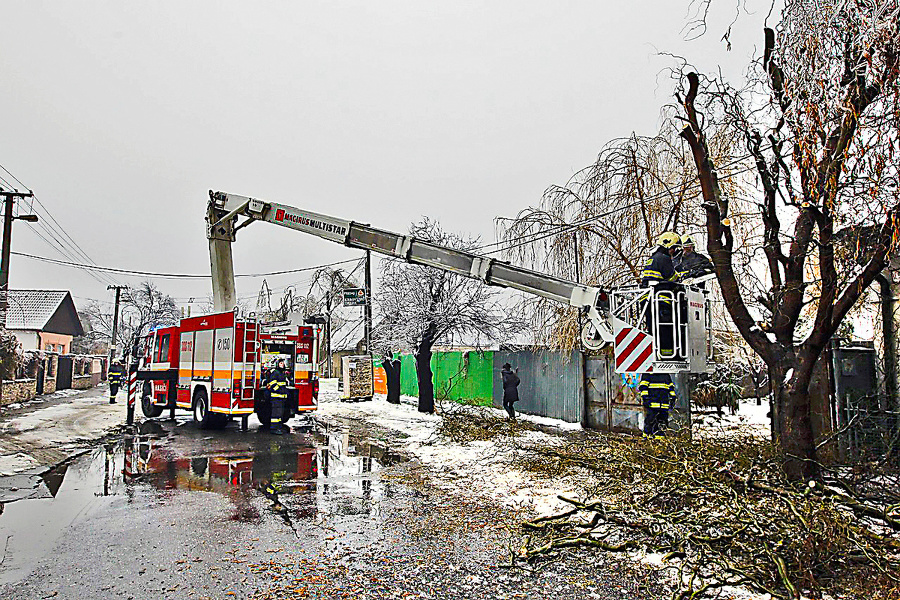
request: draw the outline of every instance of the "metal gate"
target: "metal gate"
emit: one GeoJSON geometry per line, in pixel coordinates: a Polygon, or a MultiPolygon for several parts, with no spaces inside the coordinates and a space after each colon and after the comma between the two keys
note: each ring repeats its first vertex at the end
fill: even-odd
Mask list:
{"type": "Polygon", "coordinates": [[[832,348],[832,370],[834,393],[832,411],[834,420],[842,434],[839,452],[844,459],[873,459],[896,451],[900,429],[900,411],[893,410],[884,395],[878,393],[875,363],[877,359],[875,349],[860,342],[846,342],[842,340],[834,340],[832,348]]]}
{"type": "Polygon", "coordinates": [[[42,395],[44,391],[45,367],[46,359],[42,359],[39,365],[38,370],[36,376],[36,395],[42,395]]]}
{"type": "Polygon", "coordinates": [[[620,375],[616,373],[613,358],[608,351],[597,354],[585,355],[585,420],[584,425],[588,428],[612,431],[641,432],[643,425],[643,411],[637,389],[638,375],[620,375]]]}
{"type": "Polygon", "coordinates": [[[69,356],[59,356],[57,370],[57,390],[70,389],[72,385],[73,369],[73,357],[69,356]]]}
{"type": "MultiPolygon", "coordinates": [[[[595,354],[586,354],[584,358],[585,418],[583,425],[587,428],[620,432],[641,433],[643,429],[643,408],[638,389],[640,375],[623,375],[615,372],[615,361],[609,350],[595,354]]],[[[691,420],[689,402],[689,377],[683,374],[671,374],[672,378],[679,390],[679,400],[670,412],[669,428],[673,429],[683,427],[690,427],[691,420]]]]}

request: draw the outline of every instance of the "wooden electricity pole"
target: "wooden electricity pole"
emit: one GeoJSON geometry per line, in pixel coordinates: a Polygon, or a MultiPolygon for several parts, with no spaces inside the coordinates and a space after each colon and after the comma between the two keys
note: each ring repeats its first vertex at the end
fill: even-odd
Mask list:
{"type": "Polygon", "coordinates": [[[117,285],[111,285],[106,289],[115,289],[114,319],[113,317],[110,347],[110,358],[109,360],[110,366],[115,359],[117,344],[117,335],[120,300],[120,293],[122,289],[127,289],[127,286],[117,285]]]}

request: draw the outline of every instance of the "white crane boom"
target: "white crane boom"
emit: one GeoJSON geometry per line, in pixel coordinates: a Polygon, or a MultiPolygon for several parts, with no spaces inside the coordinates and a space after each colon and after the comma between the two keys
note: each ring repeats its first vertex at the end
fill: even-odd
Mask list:
{"type": "MultiPolygon", "coordinates": [[[[623,330],[631,331],[627,325],[611,313],[610,295],[600,288],[581,284],[517,266],[492,258],[431,243],[352,221],[337,218],[273,202],[268,202],[244,196],[210,190],[207,217],[215,311],[233,310],[235,302],[231,245],[236,231],[254,221],[264,221],[314,235],[353,248],[368,250],[411,263],[424,265],[480,280],[489,285],[510,288],[585,310],[589,322],[582,334],[582,341],[589,349],[598,349],[621,338],[623,330]],[[246,216],[248,220],[236,226],[238,216],[246,216]]],[[[680,360],[657,360],[644,356],[643,362],[624,365],[622,372],[644,372],[651,370],[673,372],[700,369],[700,360],[689,360],[684,351],[680,360]]],[[[634,313],[634,302],[624,296],[619,300],[624,310],[634,313]]],[[[644,348],[628,337],[629,352],[644,348]]],[[[706,368],[706,351],[702,357],[702,371],[706,368]]],[[[649,340],[646,344],[652,344],[654,335],[645,333],[649,340]]],[[[645,290],[644,297],[656,292],[645,290]]],[[[685,340],[689,330],[685,324],[685,340]]]]}

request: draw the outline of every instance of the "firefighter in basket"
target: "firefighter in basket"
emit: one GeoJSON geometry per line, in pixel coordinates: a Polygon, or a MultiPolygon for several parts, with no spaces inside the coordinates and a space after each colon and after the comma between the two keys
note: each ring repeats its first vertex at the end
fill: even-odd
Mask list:
{"type": "MultiPolygon", "coordinates": [[[[689,279],[694,279],[714,272],[714,268],[709,258],[695,250],[695,243],[692,237],[688,235],[681,238],[681,252],[674,260],[674,265],[680,280],[689,279]]],[[[698,285],[703,286],[702,282],[698,285]]]]}
{"type": "Polygon", "coordinates": [[[116,403],[116,397],[117,395],[124,376],[124,369],[123,364],[119,361],[115,361],[110,367],[108,372],[109,390],[110,397],[109,400],[110,404],[116,403]]]}
{"type": "Polygon", "coordinates": [[[288,380],[285,363],[284,359],[279,359],[275,367],[269,371],[266,386],[269,395],[270,409],[270,417],[269,432],[276,434],[283,434],[290,429],[284,424],[287,400],[288,396],[288,380]]]}
{"type": "MultiPolygon", "coordinates": [[[[641,283],[642,287],[654,287],[657,292],[671,292],[675,293],[678,287],[677,283],[680,277],[674,266],[673,257],[681,248],[681,240],[678,234],[671,232],[665,232],[658,239],[656,249],[643,268],[641,283]]],[[[659,345],[659,358],[675,358],[675,350],[674,335],[675,331],[673,303],[671,299],[663,297],[657,299],[658,324],[658,336],[655,336],[659,345]]],[[[653,306],[647,306],[646,324],[649,331],[653,336],[653,306]]]]}

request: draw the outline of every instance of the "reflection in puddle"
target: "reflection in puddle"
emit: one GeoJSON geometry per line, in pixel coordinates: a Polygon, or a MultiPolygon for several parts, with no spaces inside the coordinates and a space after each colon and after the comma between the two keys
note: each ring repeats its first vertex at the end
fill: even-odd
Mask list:
{"type": "Polygon", "coordinates": [[[49,492],[44,498],[0,504],[0,543],[8,539],[6,555],[0,566],[0,584],[17,581],[29,573],[34,561],[49,553],[67,528],[89,519],[97,511],[123,500],[133,505],[136,497],[148,498],[153,503],[177,504],[176,498],[185,492],[213,492],[229,498],[231,509],[221,518],[254,523],[263,518],[262,512],[271,509],[296,532],[295,522],[339,516],[379,518],[379,503],[385,491],[377,474],[383,467],[402,459],[381,447],[360,443],[346,432],[318,432],[307,435],[272,436],[253,432],[218,432],[213,437],[188,425],[152,421],[142,423],[138,434],[97,448],[91,453],[45,474],[41,479],[49,492]]]}

